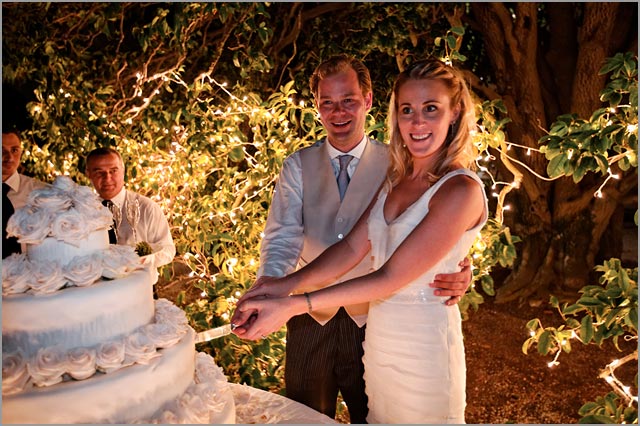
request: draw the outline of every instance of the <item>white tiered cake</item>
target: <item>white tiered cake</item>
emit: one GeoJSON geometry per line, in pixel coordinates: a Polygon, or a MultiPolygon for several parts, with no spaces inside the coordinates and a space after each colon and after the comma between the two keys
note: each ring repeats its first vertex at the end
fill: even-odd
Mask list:
{"type": "Polygon", "coordinates": [[[28,246],[26,254],[13,254],[2,261],[2,423],[235,423],[235,407],[232,393],[223,372],[209,355],[195,352],[194,331],[188,324],[185,313],[166,299],[153,300],[151,271],[143,265],[132,247],[109,245],[107,230],[113,218],[90,188],[75,184],[69,177],[57,177],[51,187],[32,191],[26,206],[15,211],[6,230],[28,246]]]}

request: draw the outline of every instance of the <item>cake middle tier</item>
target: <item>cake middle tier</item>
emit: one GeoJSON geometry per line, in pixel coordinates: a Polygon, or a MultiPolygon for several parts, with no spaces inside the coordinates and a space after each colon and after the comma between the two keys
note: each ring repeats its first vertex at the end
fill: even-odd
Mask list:
{"type": "Polygon", "coordinates": [[[26,423],[35,424],[56,423],[60,424],[83,423],[127,423],[138,422],[151,417],[164,405],[181,396],[194,380],[195,360],[194,331],[190,328],[177,345],[158,351],[162,355],[145,364],[135,364],[108,374],[98,373],[88,379],[79,381],[73,380],[42,388],[34,387],[24,392],[13,395],[3,396],[2,409],[2,423],[26,423]]]}
{"type": "Polygon", "coordinates": [[[26,293],[2,297],[2,353],[9,353],[20,349],[25,356],[32,356],[41,348],[59,345],[66,349],[81,347],[88,347],[129,334],[134,330],[152,321],[154,317],[154,302],[150,269],[146,268],[132,273],[124,278],[100,281],[88,287],[72,287],[63,289],[52,294],[36,295],[26,293]]]}

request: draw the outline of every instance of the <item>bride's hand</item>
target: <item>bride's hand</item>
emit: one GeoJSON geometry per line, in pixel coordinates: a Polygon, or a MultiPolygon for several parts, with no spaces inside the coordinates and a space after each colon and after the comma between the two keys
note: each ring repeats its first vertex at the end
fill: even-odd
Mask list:
{"type": "Polygon", "coordinates": [[[265,297],[282,297],[288,295],[290,291],[286,285],[279,278],[268,276],[263,276],[258,278],[251,288],[240,297],[237,303],[240,304],[249,299],[260,296],[265,297]]]}

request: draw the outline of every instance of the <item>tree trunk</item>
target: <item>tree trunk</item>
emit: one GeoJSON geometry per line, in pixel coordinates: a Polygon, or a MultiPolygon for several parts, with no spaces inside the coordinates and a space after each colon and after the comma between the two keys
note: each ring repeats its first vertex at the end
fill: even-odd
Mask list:
{"type": "MultiPolygon", "coordinates": [[[[630,47],[620,45],[630,38],[616,34],[617,29],[628,27],[626,21],[638,18],[620,3],[558,4],[544,4],[545,18],[549,23],[549,34],[537,34],[540,6],[536,3],[471,3],[474,21],[472,25],[483,33],[488,58],[495,72],[496,90],[506,105],[511,122],[507,127],[508,141],[535,149],[539,139],[560,114],[576,112],[583,118],[588,118],[594,110],[600,107],[599,94],[606,82],[607,76],[597,76],[606,57],[630,47]]],[[[602,176],[588,176],[577,186],[570,177],[548,182],[519,166],[524,174],[520,189],[510,193],[506,201],[515,206],[505,216],[505,223],[523,242],[517,246],[518,259],[511,273],[497,290],[496,302],[522,301],[532,296],[547,298],[549,293],[558,294],[575,291],[588,284],[600,250],[600,243],[616,210],[637,190],[637,172],[634,186],[631,176],[625,182],[607,183],[604,199],[592,196],[602,181],[602,176]]],[[[546,177],[546,159],[541,154],[511,149],[509,155],[529,166],[536,173],[546,177]]],[[[499,180],[508,181],[513,177],[506,169],[499,169],[499,180]]]]}

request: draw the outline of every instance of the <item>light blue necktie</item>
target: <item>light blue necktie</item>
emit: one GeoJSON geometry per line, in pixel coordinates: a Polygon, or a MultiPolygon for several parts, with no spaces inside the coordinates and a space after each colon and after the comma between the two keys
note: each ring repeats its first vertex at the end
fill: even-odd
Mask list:
{"type": "Polygon", "coordinates": [[[353,156],[349,155],[342,155],[338,157],[340,165],[340,168],[337,180],[340,197],[341,202],[342,201],[348,185],[350,180],[347,170],[348,165],[353,158],[353,156]]]}

